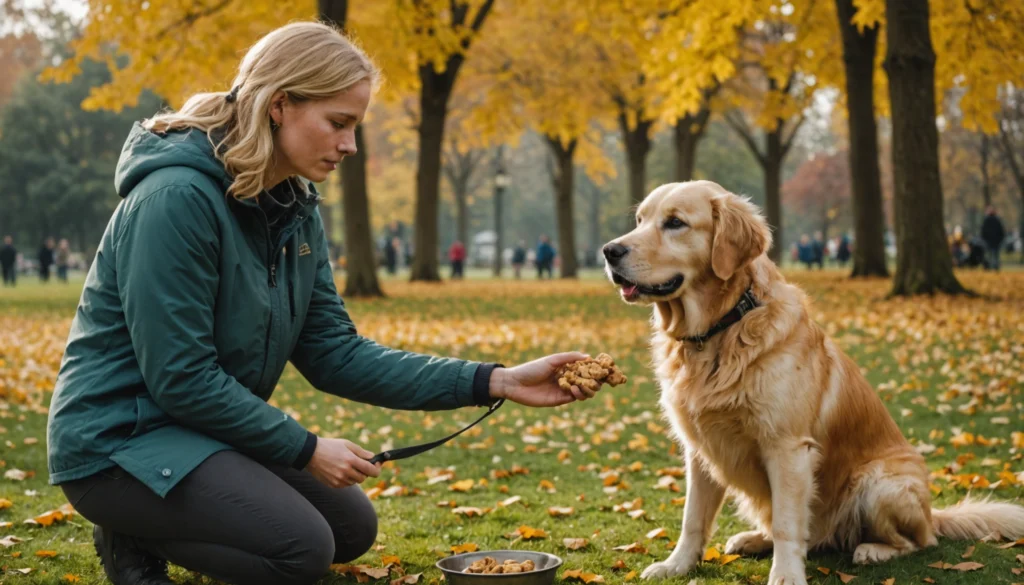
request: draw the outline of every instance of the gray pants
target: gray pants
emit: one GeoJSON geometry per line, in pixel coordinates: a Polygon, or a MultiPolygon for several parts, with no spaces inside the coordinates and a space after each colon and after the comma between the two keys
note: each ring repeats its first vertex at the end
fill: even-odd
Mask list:
{"type": "Polygon", "coordinates": [[[359,486],[333,489],[321,483],[308,473],[282,466],[261,464],[235,451],[222,451],[211,456],[162,498],[118,466],[86,478],[60,484],[73,507],[91,522],[121,533],[137,537],[147,551],[178,565],[228,583],[261,584],[311,584],[328,572],[330,564],[348,562],[368,551],[377,537],[377,518],[371,503],[359,486]]]}

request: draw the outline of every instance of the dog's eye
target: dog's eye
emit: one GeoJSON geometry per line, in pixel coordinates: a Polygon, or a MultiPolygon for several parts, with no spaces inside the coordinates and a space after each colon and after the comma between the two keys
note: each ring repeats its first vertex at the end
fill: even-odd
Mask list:
{"type": "Polygon", "coordinates": [[[666,229],[680,229],[684,227],[688,227],[687,223],[676,217],[670,217],[664,221],[663,227],[666,229]]]}

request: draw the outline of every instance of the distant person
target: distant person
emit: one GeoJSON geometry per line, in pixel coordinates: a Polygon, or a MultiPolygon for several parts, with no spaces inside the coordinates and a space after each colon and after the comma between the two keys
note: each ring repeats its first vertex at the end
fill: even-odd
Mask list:
{"type": "Polygon", "coordinates": [[[850,259],[852,254],[851,253],[850,239],[848,235],[844,234],[840,239],[836,254],[836,260],[841,267],[845,267],[845,265],[850,259]]]}
{"type": "Polygon", "coordinates": [[[807,270],[811,270],[812,266],[815,262],[815,256],[814,249],[808,234],[802,234],[798,246],[798,260],[806,266],[807,270]]]}
{"type": "Polygon", "coordinates": [[[396,237],[392,238],[386,238],[384,247],[385,265],[388,273],[394,275],[397,269],[400,240],[396,237]]]}
{"type": "Polygon", "coordinates": [[[17,259],[18,255],[17,250],[13,244],[13,237],[10,235],[5,235],[3,239],[4,244],[0,251],[0,267],[2,267],[3,282],[4,286],[15,286],[17,278],[17,259]]]}
{"type": "Polygon", "coordinates": [[[62,238],[59,242],[55,255],[55,261],[58,279],[65,283],[68,283],[68,272],[70,260],[70,247],[69,242],[66,238],[62,238]]]}
{"type": "Polygon", "coordinates": [[[547,235],[540,236],[536,251],[535,263],[537,268],[538,275],[538,279],[542,279],[545,272],[547,273],[549,279],[553,277],[553,266],[556,252],[550,243],[547,235]]]}
{"type": "MultiPolygon", "coordinates": [[[[356,127],[363,119],[380,75],[369,57],[334,28],[317,22],[294,22],[267,33],[244,56],[230,90],[195,94],[177,111],[163,112],[132,127],[116,169],[115,189],[122,200],[109,220],[75,315],[52,396],[47,427],[48,478],[93,526],[93,543],[109,580],[116,585],[174,585],[167,575],[168,561],[221,582],[251,585],[308,585],[320,580],[334,563],[346,563],[370,551],[378,534],[377,511],[359,484],[382,473],[371,451],[357,444],[359,427],[346,420],[318,436],[270,400],[289,361],[316,390],[384,408],[419,412],[492,405],[502,398],[524,406],[557,406],[596,396],[589,388],[559,388],[557,368],[586,356],[576,352],[551,355],[513,368],[391,349],[360,335],[337,292],[314,184],[326,181],[344,157],[356,153],[356,127]]],[[[381,531],[397,535],[402,528],[392,523],[381,531]]]]}
{"type": "Polygon", "coordinates": [[[986,216],[982,223],[981,232],[981,237],[986,246],[986,256],[987,258],[986,267],[999,272],[1000,266],[1000,255],[1002,244],[1006,237],[1006,233],[1003,223],[996,213],[995,208],[991,205],[986,208],[986,216]]]}
{"type": "Polygon", "coordinates": [[[527,255],[526,242],[522,240],[520,240],[514,249],[511,261],[514,272],[514,278],[517,280],[521,279],[521,272],[526,260],[527,255]]]}
{"type": "Polygon", "coordinates": [[[813,258],[813,262],[818,265],[819,270],[824,268],[825,245],[823,239],[823,233],[817,230],[814,234],[814,238],[812,244],[813,258]]]}
{"type": "Polygon", "coordinates": [[[46,239],[39,249],[38,256],[38,265],[40,280],[43,282],[49,282],[51,270],[55,260],[55,243],[53,237],[46,239]]]}
{"type": "Polygon", "coordinates": [[[452,270],[451,279],[464,279],[464,265],[466,257],[466,250],[464,244],[459,240],[455,240],[451,245],[448,252],[452,270]]]}

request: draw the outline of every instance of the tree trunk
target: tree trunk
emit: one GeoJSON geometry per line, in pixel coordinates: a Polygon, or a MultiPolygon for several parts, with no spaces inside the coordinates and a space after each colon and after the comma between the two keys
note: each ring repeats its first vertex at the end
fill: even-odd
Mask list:
{"type": "Polygon", "coordinates": [[[421,119],[419,127],[419,139],[416,207],[415,211],[414,244],[411,281],[440,281],[439,269],[438,230],[440,167],[449,92],[428,92],[425,85],[421,97],[421,119]]]}
{"type": "MultiPolygon", "coordinates": [[[[451,19],[450,29],[459,31],[462,37],[458,49],[450,52],[441,71],[435,70],[435,60],[431,59],[419,65],[418,72],[420,83],[420,104],[419,145],[417,169],[414,248],[411,281],[439,281],[438,226],[439,207],[438,200],[442,150],[448,103],[460,69],[472,42],[472,35],[479,31],[494,4],[494,0],[483,0],[475,14],[470,20],[470,3],[452,0],[447,16],[451,19]]],[[[425,9],[422,1],[413,0],[414,8],[425,9]]]]}
{"type": "Polygon", "coordinates": [[[573,205],[574,189],[574,152],[577,145],[576,139],[564,146],[558,137],[546,136],[547,142],[555,159],[555,167],[552,176],[552,180],[555,193],[555,204],[559,241],[559,246],[561,253],[560,274],[561,278],[576,278],[578,268],[576,255],[573,205]]]}
{"type": "Polygon", "coordinates": [[[456,194],[456,208],[457,216],[456,220],[457,228],[457,238],[466,248],[468,255],[469,247],[469,229],[468,224],[469,220],[468,213],[467,195],[463,186],[463,192],[456,194]]]}
{"type": "Polygon", "coordinates": [[[943,291],[953,295],[967,292],[953,274],[951,253],[947,245],[943,224],[943,203],[938,156],[938,139],[935,115],[935,55],[930,37],[928,0],[886,0],[888,53],[884,64],[888,75],[893,128],[892,145],[896,236],[897,240],[897,267],[891,294],[904,296],[943,291]]]}
{"type": "Polygon", "coordinates": [[[698,143],[703,136],[711,113],[709,107],[705,104],[697,114],[688,114],[678,120],[674,128],[674,136],[676,160],[675,165],[675,181],[680,182],[693,180],[698,143]]]}
{"type": "Polygon", "coordinates": [[[342,178],[345,252],[346,258],[346,283],[343,295],[347,297],[363,297],[384,296],[378,281],[375,250],[372,233],[367,192],[366,160],[367,154],[362,128],[356,127],[356,140],[357,154],[346,156],[342,161],[342,178]]]}
{"type": "Polygon", "coordinates": [[[989,166],[990,144],[988,134],[981,133],[981,137],[980,152],[982,180],[982,191],[984,204],[986,208],[992,204],[991,188],[991,184],[989,172],[989,166]]]}
{"type": "MultiPolygon", "coordinates": [[[[343,159],[341,164],[342,180],[342,196],[346,266],[346,286],[343,294],[347,297],[358,296],[365,297],[384,296],[377,279],[375,250],[370,221],[366,174],[367,153],[361,127],[356,127],[356,153],[343,159]]],[[[319,19],[334,25],[344,31],[347,24],[347,0],[318,0],[319,19]]],[[[330,236],[334,225],[332,212],[328,210],[323,218],[326,232],[330,236]]]]}
{"type": "Polygon", "coordinates": [[[601,199],[601,191],[593,183],[588,181],[590,194],[590,202],[589,217],[590,233],[588,251],[588,257],[585,259],[584,266],[594,266],[598,262],[597,257],[598,251],[602,248],[600,207],[601,199]]]}
{"type": "MultiPolygon", "coordinates": [[[[635,128],[629,128],[628,120],[625,112],[620,109],[619,122],[623,137],[628,162],[630,205],[640,204],[646,196],[646,158],[651,148],[651,143],[649,134],[653,121],[643,118],[642,112],[637,112],[637,119],[635,128]]],[[[632,211],[628,215],[632,218],[632,211]]]]}
{"type": "Polygon", "coordinates": [[[850,146],[848,150],[854,220],[854,241],[852,277],[889,277],[885,254],[884,235],[885,218],[881,185],[876,123],[874,109],[874,63],[877,44],[878,26],[865,30],[861,34],[851,21],[855,11],[853,0],[836,0],[843,45],[848,109],[848,127],[850,146]]]}
{"type": "Polygon", "coordinates": [[[501,276],[503,268],[503,263],[504,231],[503,225],[504,207],[504,194],[505,184],[497,181],[497,177],[505,176],[504,155],[504,145],[499,145],[496,154],[496,175],[494,199],[495,210],[494,208],[495,253],[493,262],[493,274],[496,278],[501,276]]]}
{"type": "MultiPolygon", "coordinates": [[[[1018,163],[1015,152],[1015,148],[1010,139],[1009,135],[1005,129],[1001,129],[1000,134],[1000,146],[1009,168],[1017,186],[1021,201],[1022,216],[1024,216],[1024,166],[1018,163]]],[[[1022,230],[1020,235],[1024,236],[1024,230],[1022,230]]],[[[1021,225],[1024,226],[1024,220],[1021,225]]]]}
{"type": "Polygon", "coordinates": [[[782,135],[784,124],[784,120],[779,120],[775,131],[765,132],[765,155],[763,161],[766,217],[773,233],[773,244],[768,253],[769,258],[778,265],[782,257],[784,233],[781,211],[781,181],[782,167],[785,156],[783,148],[782,135]]]}

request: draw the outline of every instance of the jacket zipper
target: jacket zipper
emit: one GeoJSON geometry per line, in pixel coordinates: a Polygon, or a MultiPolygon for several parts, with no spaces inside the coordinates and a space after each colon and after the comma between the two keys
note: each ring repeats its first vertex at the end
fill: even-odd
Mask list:
{"type": "Polygon", "coordinates": [[[293,321],[296,317],[296,313],[294,301],[293,283],[290,280],[288,284],[289,294],[289,303],[290,313],[293,321]]]}

